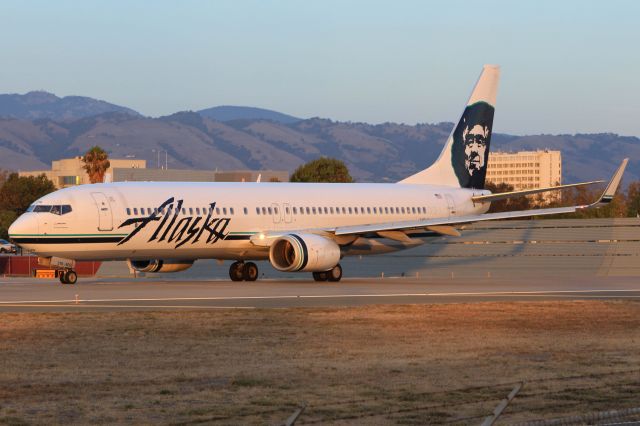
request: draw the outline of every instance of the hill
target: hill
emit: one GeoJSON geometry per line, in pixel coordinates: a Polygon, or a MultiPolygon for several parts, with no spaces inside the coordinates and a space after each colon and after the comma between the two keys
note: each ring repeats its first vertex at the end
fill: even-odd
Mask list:
{"type": "Polygon", "coordinates": [[[100,100],[81,96],[68,96],[61,98],[51,93],[44,91],[34,91],[23,94],[0,94],[0,116],[29,120],[38,119],[65,120],[73,120],[95,115],[111,112],[117,112],[138,115],[137,111],[100,100]]]}
{"type": "MultiPolygon", "coordinates": [[[[292,171],[302,163],[321,156],[336,157],[346,162],[357,181],[394,182],[424,168],[437,157],[453,125],[449,123],[408,125],[395,123],[373,124],[344,122],[314,118],[286,124],[268,119],[238,119],[224,122],[208,118],[194,112],[182,112],[159,118],[151,118],[117,111],[72,120],[0,118],[0,168],[12,170],[48,169],[52,160],[81,154],[94,145],[100,145],[116,158],[133,157],[147,160],[149,167],[155,167],[158,150],[167,153],[169,168],[228,169],[248,168],[284,169],[292,171]]],[[[638,180],[640,176],[640,139],[612,134],[544,135],[518,136],[495,133],[491,149],[509,150],[560,149],[563,153],[563,174],[565,183],[605,178],[613,171],[623,156],[631,157],[625,181],[638,180]]]]}
{"type": "Polygon", "coordinates": [[[210,108],[201,110],[197,112],[204,117],[223,122],[238,120],[267,120],[285,124],[291,124],[302,120],[302,119],[278,112],[266,109],[252,107],[236,106],[217,106],[210,108]]]}

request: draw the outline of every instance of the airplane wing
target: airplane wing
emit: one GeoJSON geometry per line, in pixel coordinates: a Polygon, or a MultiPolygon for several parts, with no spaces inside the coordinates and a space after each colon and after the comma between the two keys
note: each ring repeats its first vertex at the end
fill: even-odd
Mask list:
{"type": "Polygon", "coordinates": [[[614,174],[604,191],[598,200],[590,205],[535,209],[519,211],[492,213],[487,213],[478,215],[458,216],[408,221],[338,227],[332,231],[337,236],[369,233],[374,232],[399,231],[428,228],[433,227],[458,225],[475,222],[547,215],[570,213],[584,209],[599,207],[612,201],[615,193],[620,183],[629,158],[623,160],[621,164],[614,174]]]}
{"type": "Polygon", "coordinates": [[[579,183],[562,185],[551,187],[540,188],[518,191],[514,191],[484,195],[474,196],[471,198],[473,202],[478,203],[491,202],[511,198],[557,190],[562,190],[575,187],[586,186],[594,184],[603,183],[603,180],[596,180],[598,181],[583,182],[579,183]]]}
{"type": "Polygon", "coordinates": [[[603,206],[611,202],[621,181],[628,159],[624,159],[598,200],[589,205],[536,209],[462,216],[445,217],[429,219],[403,221],[325,228],[308,229],[304,230],[274,231],[259,233],[249,238],[253,244],[259,246],[269,246],[273,239],[292,232],[304,231],[318,234],[338,240],[345,238],[345,242],[353,241],[354,237],[370,233],[375,233],[388,238],[401,241],[409,241],[411,237],[404,232],[407,231],[425,229],[444,235],[460,236],[459,231],[453,226],[466,224],[475,222],[559,214],[571,213],[581,210],[603,206]]]}

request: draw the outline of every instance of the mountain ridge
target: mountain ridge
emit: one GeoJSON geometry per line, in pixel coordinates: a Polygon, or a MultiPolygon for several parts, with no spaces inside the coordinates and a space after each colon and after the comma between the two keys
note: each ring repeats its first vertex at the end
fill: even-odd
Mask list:
{"type": "MultiPolygon", "coordinates": [[[[313,118],[287,125],[269,120],[243,120],[222,122],[203,117],[194,112],[183,112],[155,118],[116,113],[107,113],[71,121],[57,121],[49,119],[27,120],[0,117],[0,168],[11,170],[49,169],[52,160],[80,155],[92,146],[100,145],[114,158],[146,158],[149,168],[155,165],[158,151],[166,151],[170,168],[224,169],[273,169],[293,171],[297,166],[320,156],[334,157],[345,161],[357,181],[394,182],[425,168],[437,158],[453,125],[448,123],[410,125],[393,123],[378,124],[352,123],[313,118]]],[[[613,171],[623,156],[632,157],[624,180],[638,180],[640,174],[640,138],[611,134],[537,135],[519,136],[495,133],[492,138],[492,150],[510,151],[560,149],[563,154],[563,179],[565,183],[605,178],[613,171]]]]}
{"type": "MultiPolygon", "coordinates": [[[[334,157],[344,161],[357,181],[394,182],[425,168],[437,158],[454,123],[421,124],[341,122],[323,118],[300,119],[282,114],[296,120],[285,123],[274,119],[272,114],[261,118],[234,118],[228,121],[216,120],[194,111],[184,111],[156,118],[146,117],[123,106],[96,114],[71,118],[77,111],[72,109],[57,119],[46,116],[34,118],[0,117],[0,168],[11,170],[49,169],[51,160],[80,155],[92,146],[100,145],[114,158],[132,157],[146,159],[150,168],[156,164],[158,151],[166,153],[170,168],[227,169],[275,169],[292,171],[301,164],[321,156],[334,157]]],[[[609,133],[550,135],[546,134],[522,136],[494,133],[492,140],[492,150],[513,151],[548,149],[560,149],[563,155],[563,181],[567,183],[605,178],[615,169],[622,157],[632,157],[624,180],[638,180],[640,176],[640,138],[609,133]]],[[[37,107],[57,102],[62,99],[47,92],[30,92],[28,103],[37,107]]],[[[265,111],[276,112],[248,106],[245,112],[265,111]]]]}

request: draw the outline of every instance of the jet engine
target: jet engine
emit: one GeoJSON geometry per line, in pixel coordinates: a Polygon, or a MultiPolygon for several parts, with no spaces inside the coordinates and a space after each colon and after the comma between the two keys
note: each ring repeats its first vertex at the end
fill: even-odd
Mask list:
{"type": "Polygon", "coordinates": [[[177,272],[185,270],[193,266],[194,260],[173,260],[151,259],[149,260],[130,260],[129,263],[132,268],[140,272],[157,272],[162,273],[177,272]]]}
{"type": "Polygon", "coordinates": [[[334,241],[318,235],[312,234],[288,234],[278,238],[270,245],[269,258],[272,266],[279,271],[290,272],[302,271],[321,272],[328,271],[337,265],[341,256],[340,248],[334,241]]]}

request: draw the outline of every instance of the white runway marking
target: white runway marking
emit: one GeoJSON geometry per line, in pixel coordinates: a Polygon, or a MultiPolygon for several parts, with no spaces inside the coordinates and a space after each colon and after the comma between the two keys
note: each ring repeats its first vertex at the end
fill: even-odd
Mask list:
{"type": "Polygon", "coordinates": [[[616,298],[620,297],[633,298],[640,298],[640,295],[624,295],[624,293],[640,292],[640,289],[593,289],[589,290],[560,290],[526,291],[519,292],[515,291],[499,292],[495,291],[487,292],[457,292],[435,293],[383,293],[361,294],[338,294],[316,295],[287,295],[265,296],[225,296],[203,297],[169,298],[122,298],[100,299],[83,299],[37,300],[0,301],[0,305],[21,304],[70,303],[82,302],[87,303],[132,302],[192,301],[205,301],[210,300],[214,301],[235,300],[273,300],[296,299],[320,299],[343,298],[367,298],[390,297],[453,297],[457,296],[476,297],[489,296],[512,297],[530,296],[534,297],[545,296],[557,296],[570,297],[570,295],[581,295],[581,297],[606,298],[616,298]],[[596,293],[619,293],[619,295],[594,295],[596,293]]]}

